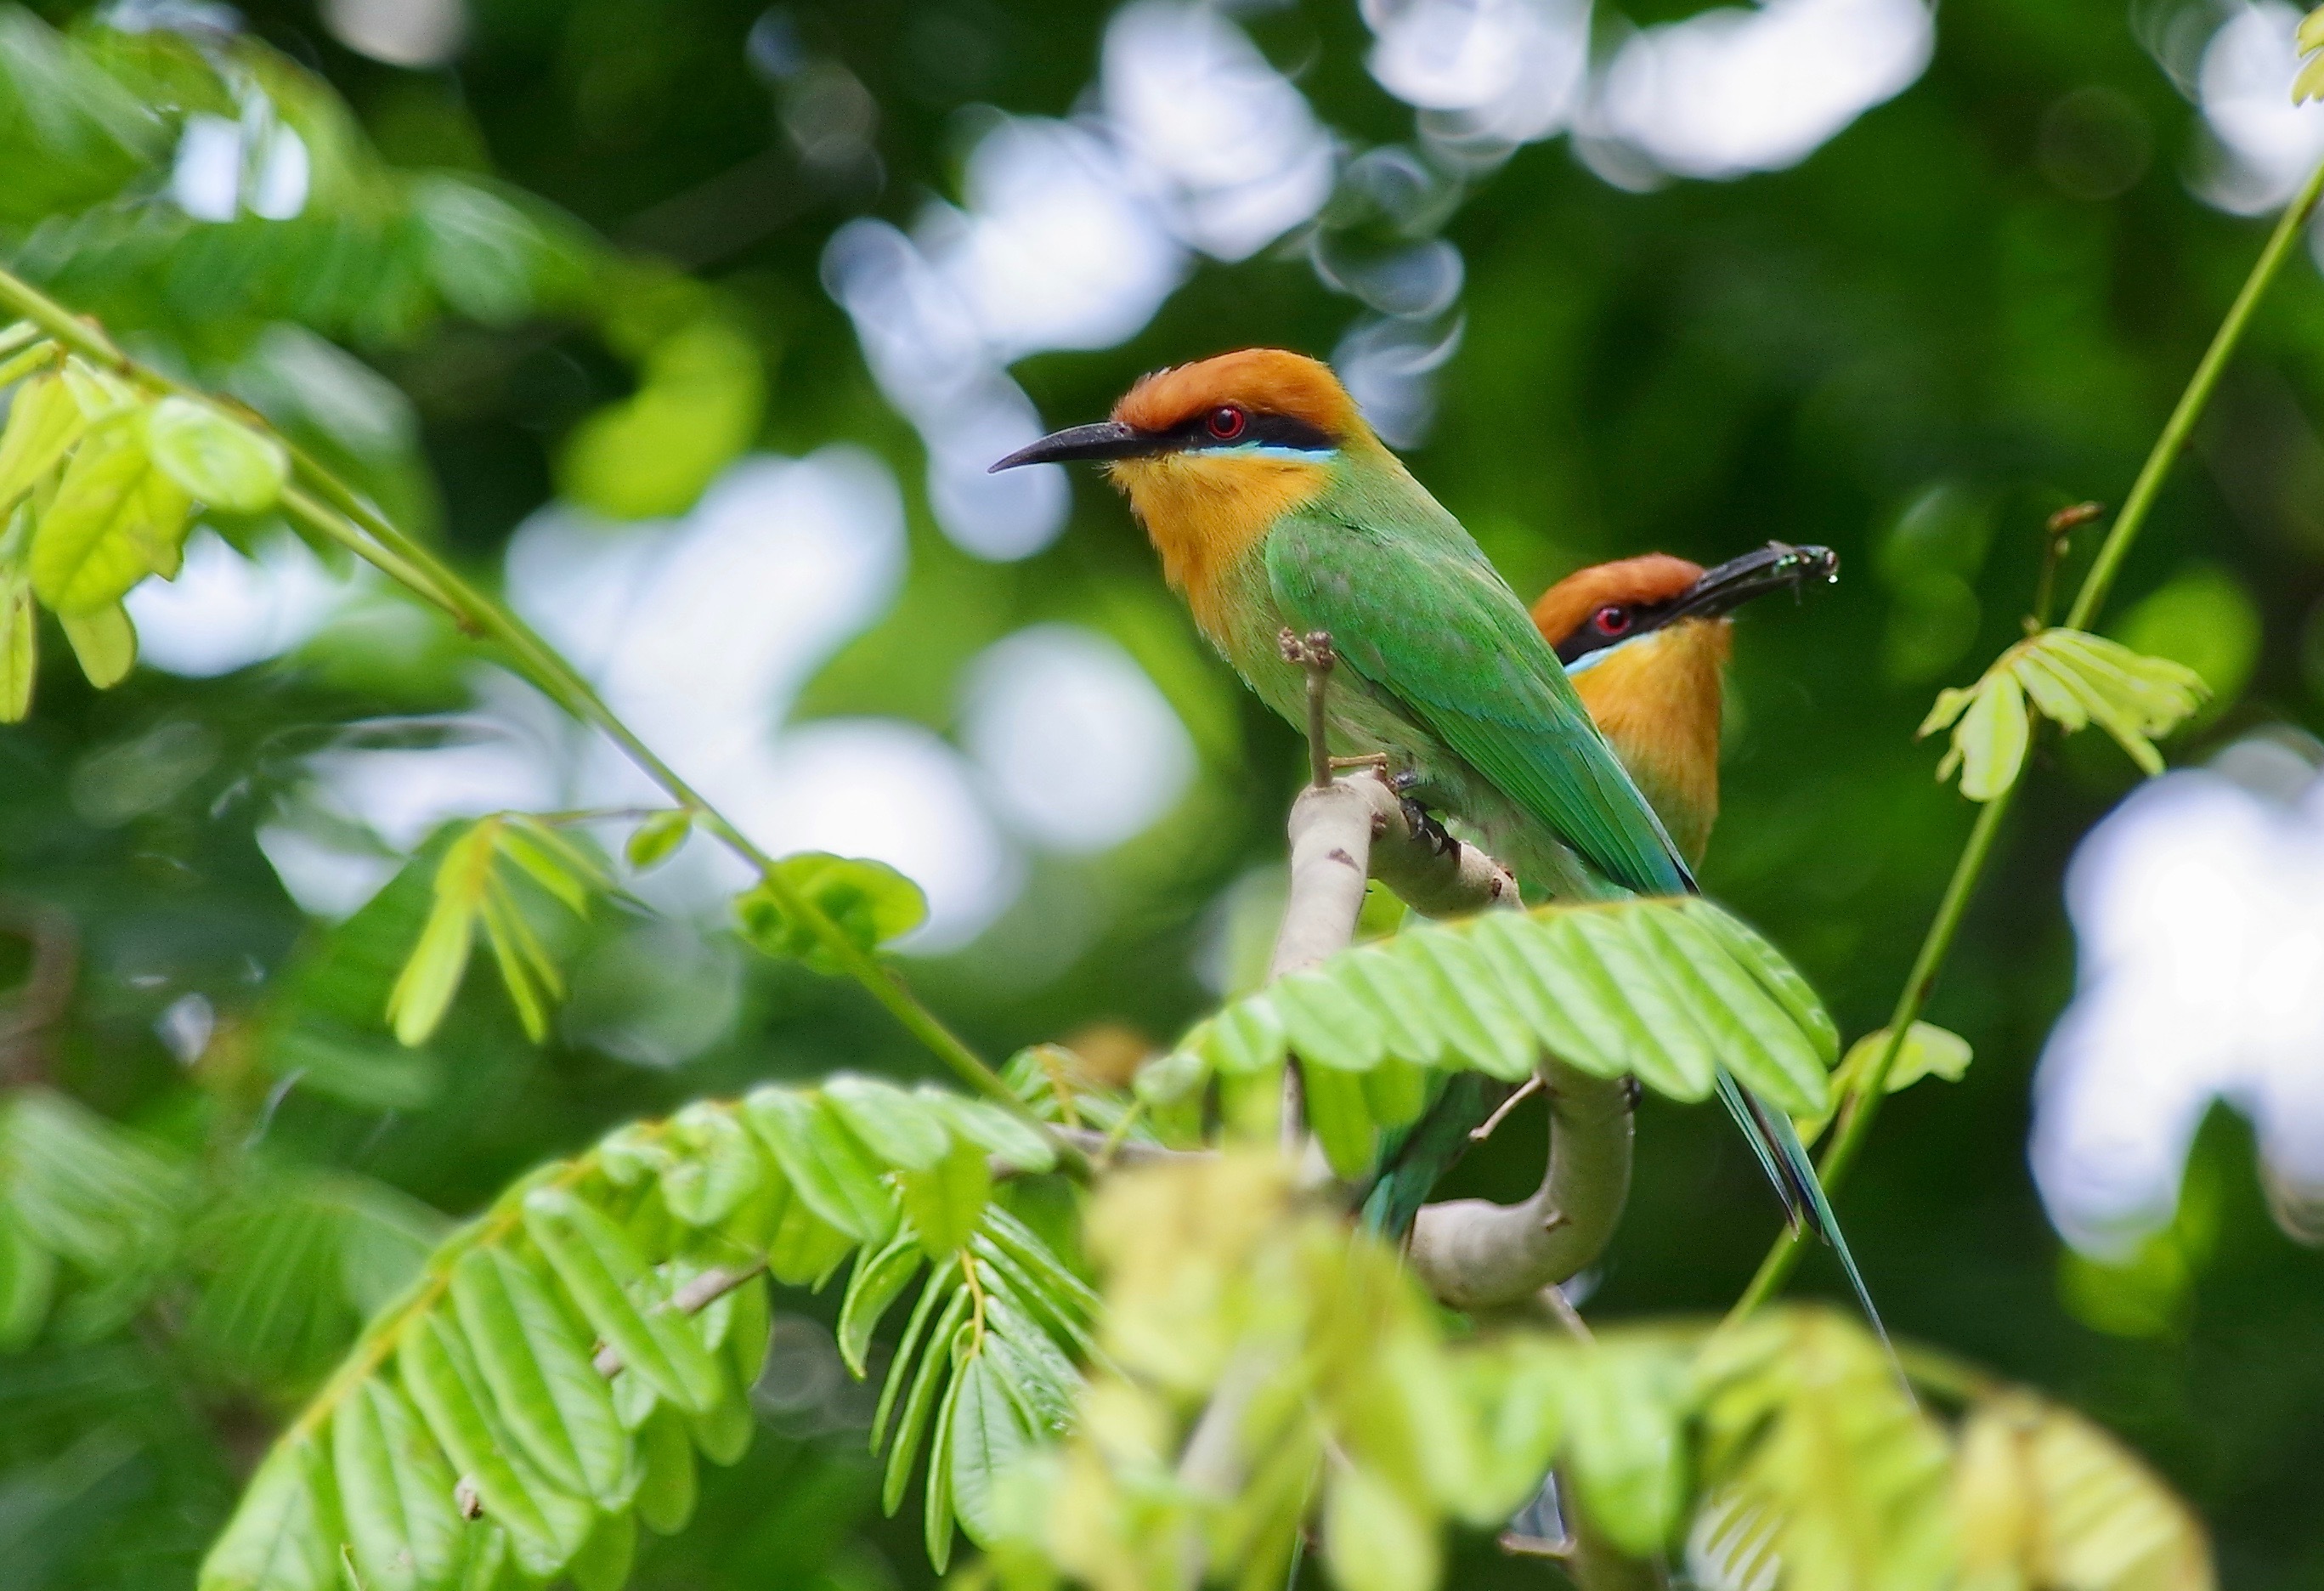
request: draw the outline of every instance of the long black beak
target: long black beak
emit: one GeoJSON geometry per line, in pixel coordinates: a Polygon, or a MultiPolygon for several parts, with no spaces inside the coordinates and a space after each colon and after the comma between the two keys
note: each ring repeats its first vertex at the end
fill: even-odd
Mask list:
{"type": "Polygon", "coordinates": [[[1779,542],[1774,542],[1707,570],[1656,617],[1665,624],[1689,617],[1709,618],[1725,615],[1755,598],[1777,590],[1799,590],[1811,584],[1836,583],[1840,560],[1831,550],[1820,546],[1797,547],[1779,542]]]}
{"type": "Polygon", "coordinates": [[[1121,422],[1110,421],[1069,428],[1052,433],[991,465],[988,474],[1031,464],[1118,458],[1155,451],[1163,445],[1158,439],[1121,422]]]}

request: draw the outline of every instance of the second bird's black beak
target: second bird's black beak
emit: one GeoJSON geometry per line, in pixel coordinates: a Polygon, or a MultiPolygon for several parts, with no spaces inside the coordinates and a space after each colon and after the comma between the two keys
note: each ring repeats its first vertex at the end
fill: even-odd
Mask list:
{"type": "Polygon", "coordinates": [[[1781,589],[1799,590],[1811,584],[1836,583],[1839,565],[1838,555],[1826,547],[1773,543],[1708,569],[1660,615],[1665,624],[1682,618],[1712,618],[1725,615],[1758,597],[1781,589]]]}
{"type": "Polygon", "coordinates": [[[1106,459],[1131,457],[1156,450],[1156,439],[1120,421],[1107,421],[1069,428],[1049,434],[997,461],[989,467],[988,474],[1031,464],[1106,459]]]}

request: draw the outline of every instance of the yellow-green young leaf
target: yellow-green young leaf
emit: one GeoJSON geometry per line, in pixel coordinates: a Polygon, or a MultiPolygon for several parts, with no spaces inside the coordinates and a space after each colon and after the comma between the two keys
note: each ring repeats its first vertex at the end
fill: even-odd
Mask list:
{"type": "Polygon", "coordinates": [[[20,722],[28,716],[32,699],[38,660],[37,615],[28,578],[22,574],[0,569],[0,723],[20,722]]]}
{"type": "MultiPolygon", "coordinates": [[[[1894,1094],[1929,1076],[1950,1082],[1960,1080],[1973,1056],[1967,1040],[1933,1023],[1914,1022],[1888,1071],[1883,1092],[1894,1094]]],[[[1851,1046],[1831,1078],[1831,1106],[1850,1096],[1877,1060],[1889,1040],[1891,1030],[1884,1028],[1867,1034],[1851,1046]]],[[[1831,1119],[1830,1108],[1813,1113],[1795,1114],[1795,1123],[1803,1139],[1812,1141],[1831,1119]]]]}
{"type": "Polygon", "coordinates": [[[796,919],[782,899],[785,892],[830,920],[853,947],[866,953],[917,927],[927,918],[926,898],[917,884],[883,863],[802,852],[777,862],[765,881],[736,899],[736,913],[743,938],[771,957],[802,960],[820,971],[842,971],[842,961],[804,915],[796,919]]]}
{"type": "Polygon", "coordinates": [[[1576,1357],[1566,1392],[1567,1445],[1578,1502],[1609,1541],[1630,1556],[1645,1557],[1659,1551],[1673,1533],[1685,1491],[1685,1468],[1679,1431],[1677,1392],[1671,1366],[1652,1347],[1600,1347],[1576,1357]]]}
{"type": "Polygon", "coordinates": [[[2319,6],[2304,16],[2298,27],[2295,42],[2298,52],[2303,56],[2324,50],[2324,6],[2319,6]]]}
{"type": "Polygon", "coordinates": [[[60,613],[59,621],[87,679],[98,689],[109,689],[125,679],[134,667],[137,655],[136,632],[124,607],[117,603],[84,612],[60,613]]]}
{"type": "Polygon", "coordinates": [[[29,563],[34,588],[43,603],[62,614],[82,613],[115,603],[150,572],[173,578],[179,567],[191,506],[183,487],[153,466],[135,424],[124,419],[98,428],[76,451],[34,532],[29,563]]]}
{"type": "Polygon", "coordinates": [[[1947,691],[1920,730],[1925,735],[1959,717],[1953,726],[1951,748],[1939,765],[1938,777],[1945,780],[1960,770],[1961,793],[1977,801],[1990,801],[2015,782],[2031,735],[2023,686],[2013,670],[1999,663],[1967,692],[1947,691]]]}
{"type": "Polygon", "coordinates": [[[420,938],[391,990],[386,1013],[397,1040],[409,1047],[424,1043],[438,1025],[464,976],[472,947],[477,906],[443,890],[439,880],[438,894],[420,938]]]}
{"type": "Polygon", "coordinates": [[[692,833],[693,814],[685,809],[675,809],[649,816],[632,834],[624,848],[631,866],[640,871],[650,869],[676,852],[692,833]]]}
{"type": "Polygon", "coordinates": [[[1323,1516],[1323,1554],[1333,1581],[1347,1591],[1428,1591],[1436,1585],[1440,1566],[1435,1526],[1385,1478],[1360,1466],[1335,1466],[1328,1483],[1323,1516]]]}
{"type": "Polygon", "coordinates": [[[153,463],[197,501],[233,513],[254,513],[272,506],[278,499],[289,474],[289,456],[282,445],[197,399],[173,394],[158,401],[145,415],[146,440],[153,463]]]}
{"type": "Polygon", "coordinates": [[[959,1142],[930,1170],[903,1171],[899,1178],[904,1210],[929,1258],[939,1259],[964,1245],[973,1233],[990,1197],[991,1182],[984,1152],[973,1143],[959,1142]]]}
{"type": "Polygon", "coordinates": [[[33,377],[18,387],[9,409],[6,430],[0,433],[0,513],[5,513],[83,437],[88,421],[60,375],[51,372],[33,377]]]}
{"type": "Polygon", "coordinates": [[[1017,1170],[1039,1173],[1054,1169],[1056,1154],[1047,1139],[1027,1122],[998,1105],[982,1100],[968,1099],[924,1084],[916,1092],[916,1096],[944,1117],[954,1137],[967,1139],[1017,1170]]]}
{"type": "Polygon", "coordinates": [[[2199,1520],[2141,1461],[2107,1433],[2077,1414],[2023,1392],[2007,1392],[1978,1401],[1961,1429],[1952,1478],[1952,1506],[1959,1523],[1966,1584],[1980,1586],[2058,1586],[2069,1591],[2209,1591],[2216,1582],[2208,1540],[2199,1520]]]}
{"type": "Polygon", "coordinates": [[[2292,97],[2295,105],[2324,97],[2324,58],[2309,60],[2295,78],[2292,97]]]}
{"type": "Polygon", "coordinates": [[[2060,720],[2070,729],[2096,720],[2150,776],[2162,771],[2163,760],[2151,742],[2190,717],[2209,692],[2202,677],[2185,665],[2164,658],[2143,655],[2106,638],[2071,630],[2052,629],[2021,644],[2020,671],[2030,676],[2036,665],[2074,698],[2074,709],[2060,720]]]}

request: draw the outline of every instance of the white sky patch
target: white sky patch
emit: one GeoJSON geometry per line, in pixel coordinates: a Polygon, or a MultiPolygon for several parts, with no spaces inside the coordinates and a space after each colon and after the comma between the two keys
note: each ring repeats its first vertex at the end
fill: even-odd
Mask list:
{"type": "Polygon", "coordinates": [[[1622,44],[1600,78],[1586,121],[1591,135],[1627,145],[1671,175],[1701,179],[1727,179],[1796,165],[1866,112],[1899,94],[1921,77],[1933,51],[1934,17],[1923,0],[1766,0],[1754,7],[1722,7],[1636,33],[1622,44]]]}
{"type": "Polygon", "coordinates": [[[729,814],[755,836],[780,836],[779,848],[820,850],[883,861],[918,882],[928,898],[929,920],[899,946],[911,952],[934,953],[958,948],[975,937],[1007,908],[1024,885],[1024,862],[979,800],[970,768],[957,751],[927,729],[892,719],[821,720],[784,735],[763,760],[761,780],[734,796],[729,814]]]}
{"type": "MultiPolygon", "coordinates": [[[[2214,1099],[2223,1099],[2254,1121],[2261,1153],[2274,1177],[2310,1198],[2324,1198],[2324,780],[2284,800],[2211,770],[2173,772],[2138,789],[2084,838],[2068,872],[2067,902],[2079,943],[2078,994],[2052,1034],[2036,1074],[2032,1166],[2052,1222],[2078,1249],[2116,1257],[2172,1218],[2192,1137],[2214,1099]]],[[[2293,761],[2281,746],[2246,741],[2220,764],[2293,761]]]]}
{"type": "Polygon", "coordinates": [[[1175,807],[1194,775],[1196,759],[1192,741],[1166,698],[1130,655],[1109,638],[1078,625],[1048,623],[1021,630],[985,650],[966,672],[962,735],[999,808],[1017,829],[1036,845],[1067,854],[1106,850],[1142,832],[1175,807]]]}
{"type": "Polygon", "coordinates": [[[1222,260],[1242,260],[1315,214],[1331,192],[1333,162],[1332,141],[1295,85],[1271,67],[1241,30],[1213,8],[1167,0],[1137,0],[1115,14],[1105,33],[1100,78],[1102,106],[1120,143],[1166,185],[1169,225],[1186,245],[1222,260]]]}
{"type": "Polygon", "coordinates": [[[186,546],[182,569],[174,581],[145,580],[132,590],[125,604],[138,631],[141,660],[164,671],[189,677],[215,677],[283,654],[320,630],[359,582],[357,575],[335,576],[307,546],[285,532],[260,543],[255,559],[245,559],[208,529],[198,529],[186,546]]]}
{"type": "Polygon", "coordinates": [[[2324,154],[2324,108],[2293,105],[2290,92],[2300,66],[2294,42],[2301,11],[2274,1],[2236,8],[2210,37],[2196,72],[2197,95],[2207,127],[2218,144],[2218,158],[2195,179],[2198,195],[2218,208],[2237,214],[2261,214],[2281,208],[2324,154]]]}
{"type": "Polygon", "coordinates": [[[1438,113],[1438,130],[1462,140],[1486,138],[1514,145],[1548,137],[1564,129],[1578,107],[1587,72],[1591,8],[1587,0],[1363,0],[1362,12],[1377,40],[1368,60],[1370,72],[1390,93],[1424,112],[1438,113]]]}
{"type": "Polygon", "coordinates": [[[930,504],[943,531],[964,550],[991,560],[1021,559],[1048,545],[1064,528],[1070,503],[1062,471],[1043,466],[988,478],[988,465],[1044,430],[1006,366],[1037,351],[1113,347],[1139,332],[1186,275],[1195,249],[1222,259],[1241,259],[1314,215],[1330,194],[1333,156],[1330,140],[1296,89],[1217,10],[1166,0],[1136,0],[1108,26],[1093,114],[1070,121],[996,116],[968,155],[960,206],[931,202],[906,232],[868,217],[839,228],[823,257],[825,286],[853,318],[867,362],[889,401],[917,427],[927,449],[930,504]]]}

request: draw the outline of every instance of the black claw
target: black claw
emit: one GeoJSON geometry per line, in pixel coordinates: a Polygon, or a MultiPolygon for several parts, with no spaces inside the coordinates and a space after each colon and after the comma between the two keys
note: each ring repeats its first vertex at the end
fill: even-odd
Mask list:
{"type": "Polygon", "coordinates": [[[1460,843],[1440,822],[1415,800],[1406,796],[1401,798],[1401,806],[1406,819],[1415,837],[1428,846],[1433,855],[1443,856],[1456,850],[1460,843]]]}
{"type": "Polygon", "coordinates": [[[1643,1096],[1643,1086],[1636,1076],[1625,1076],[1622,1080],[1626,1108],[1635,1112],[1643,1096]]]}

